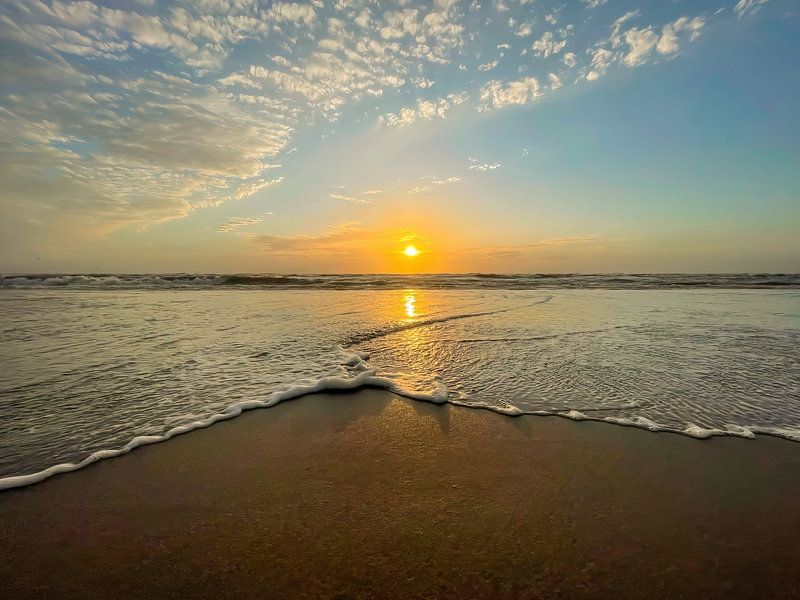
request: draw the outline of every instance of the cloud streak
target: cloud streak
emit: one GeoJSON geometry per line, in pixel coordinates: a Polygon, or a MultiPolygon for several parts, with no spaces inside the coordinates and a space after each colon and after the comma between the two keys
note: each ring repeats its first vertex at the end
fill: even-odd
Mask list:
{"type": "Polygon", "coordinates": [[[295,256],[325,258],[325,257],[340,258],[358,256],[363,253],[367,244],[373,248],[384,246],[396,246],[405,241],[419,236],[405,230],[382,230],[370,229],[358,222],[344,222],[328,227],[318,234],[304,234],[284,236],[272,235],[254,235],[249,238],[252,244],[261,251],[272,256],[295,256]]]}
{"type": "MultiPolygon", "coordinates": [[[[260,215],[256,217],[243,217],[233,218],[222,224],[217,226],[217,231],[225,233],[233,232],[241,228],[260,223],[264,220],[260,215]]],[[[270,212],[265,215],[272,215],[272,213],[270,212]]]]}

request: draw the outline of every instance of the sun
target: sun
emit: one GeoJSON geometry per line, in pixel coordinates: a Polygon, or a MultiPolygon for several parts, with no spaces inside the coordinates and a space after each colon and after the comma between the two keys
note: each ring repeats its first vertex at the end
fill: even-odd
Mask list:
{"type": "Polygon", "coordinates": [[[421,252],[412,245],[408,245],[404,250],[403,252],[406,256],[411,257],[415,257],[419,255],[420,253],[421,252]]]}

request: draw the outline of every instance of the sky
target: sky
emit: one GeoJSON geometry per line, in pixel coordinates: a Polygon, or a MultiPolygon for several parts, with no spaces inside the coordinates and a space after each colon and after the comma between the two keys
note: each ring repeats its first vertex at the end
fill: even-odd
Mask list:
{"type": "Polygon", "coordinates": [[[429,1],[315,0],[305,3],[250,0],[120,1],[0,0],[0,273],[366,272],[800,272],[800,5],[794,0],[438,0],[429,1]],[[417,257],[403,253],[408,244],[418,249],[417,257]]]}

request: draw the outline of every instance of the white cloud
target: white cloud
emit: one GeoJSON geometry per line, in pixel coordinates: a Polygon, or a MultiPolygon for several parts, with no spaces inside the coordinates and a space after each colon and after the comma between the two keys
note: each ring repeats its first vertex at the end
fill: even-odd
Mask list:
{"type": "Polygon", "coordinates": [[[586,76],[587,81],[594,81],[605,75],[610,65],[614,59],[614,55],[610,50],[600,47],[595,49],[590,52],[592,58],[591,63],[591,67],[586,76]]]}
{"type": "Polygon", "coordinates": [[[687,17],[681,17],[674,22],[663,26],[661,35],[656,47],[657,52],[661,54],[673,54],[679,50],[679,32],[689,32],[689,41],[693,41],[700,35],[705,24],[705,20],[701,17],[697,17],[690,19],[687,17]]]}
{"type": "Polygon", "coordinates": [[[291,67],[291,62],[286,58],[282,56],[276,56],[270,56],[270,59],[276,64],[285,68],[291,67]]]}
{"type": "Polygon", "coordinates": [[[499,63],[499,61],[495,60],[479,65],[478,68],[481,71],[488,71],[494,69],[499,63]]]}
{"type": "Polygon", "coordinates": [[[313,25],[316,19],[316,15],[314,9],[311,5],[306,4],[283,2],[275,2],[263,17],[278,22],[302,23],[307,26],[313,25]]]}
{"type": "Polygon", "coordinates": [[[217,205],[221,204],[230,200],[242,200],[247,198],[262,190],[277,185],[285,179],[282,177],[278,177],[270,180],[257,180],[248,182],[241,184],[230,194],[210,200],[201,202],[202,206],[217,205]]]}
{"type": "Polygon", "coordinates": [[[526,77],[517,81],[503,82],[496,80],[490,81],[481,88],[480,93],[481,109],[485,111],[494,108],[500,108],[511,105],[524,105],[533,102],[543,95],[539,81],[534,77],[526,77]]]}
{"type": "Polygon", "coordinates": [[[348,202],[355,204],[366,204],[370,202],[369,200],[345,194],[339,193],[332,193],[328,195],[331,199],[348,202]]]}
{"type": "Polygon", "coordinates": [[[587,8],[596,8],[599,6],[606,4],[607,0],[582,0],[587,6],[587,8]]]}
{"type": "Polygon", "coordinates": [[[622,26],[628,21],[632,19],[637,18],[640,14],[638,10],[634,10],[626,13],[614,21],[611,26],[611,34],[608,40],[613,48],[616,48],[620,46],[622,42],[622,37],[620,33],[622,26]]]}
{"type": "Polygon", "coordinates": [[[471,163],[468,169],[477,171],[482,172],[487,172],[495,170],[501,167],[502,165],[496,162],[492,163],[482,163],[478,160],[471,157],[467,160],[471,163]]]}
{"type": "Polygon", "coordinates": [[[735,6],[734,11],[740,19],[749,14],[754,14],[769,0],[739,0],[735,6]]]}
{"type": "MultiPolygon", "coordinates": [[[[32,59],[24,56],[15,57],[16,65],[26,65],[27,76],[44,84],[43,75],[49,78],[46,86],[20,97],[6,97],[0,111],[1,155],[0,182],[6,206],[19,204],[29,216],[44,211],[53,216],[53,227],[60,221],[79,220],[82,228],[109,231],[124,225],[139,225],[179,218],[196,209],[246,197],[280,181],[281,177],[266,181],[260,177],[287,142],[294,128],[289,120],[277,117],[259,105],[245,104],[207,84],[197,84],[183,78],[155,72],[146,77],[119,82],[106,78],[87,91],[89,77],[56,60],[32,59]],[[81,149],[91,142],[91,152],[81,149]]],[[[13,71],[2,68],[2,72],[13,77],[13,71]]]]}
{"type": "Polygon", "coordinates": [[[362,28],[366,28],[370,26],[371,22],[371,13],[368,8],[364,8],[354,20],[357,25],[362,28]]]}
{"type": "Polygon", "coordinates": [[[624,56],[623,62],[629,66],[636,66],[644,63],[647,59],[659,40],[659,36],[649,27],[645,29],[632,28],[625,32],[624,37],[625,41],[631,50],[624,56]]]}
{"type": "Polygon", "coordinates": [[[427,182],[424,184],[418,185],[408,191],[409,194],[415,194],[428,191],[435,186],[439,186],[449,184],[460,182],[462,178],[454,176],[446,178],[440,178],[432,176],[419,178],[427,182]]]}
{"type": "Polygon", "coordinates": [[[418,120],[430,120],[436,118],[446,118],[452,108],[461,104],[469,98],[465,92],[460,94],[450,94],[444,97],[433,100],[418,99],[415,107],[408,107],[402,108],[398,113],[387,113],[380,116],[379,121],[380,123],[389,127],[400,127],[412,124],[418,120]]]}
{"type": "Polygon", "coordinates": [[[577,65],[577,58],[575,54],[570,52],[564,54],[563,58],[563,62],[569,69],[577,65]]]}
{"type": "Polygon", "coordinates": [[[556,40],[552,32],[548,31],[543,34],[540,39],[534,42],[532,48],[536,56],[545,58],[558,53],[566,46],[567,42],[565,39],[560,40],[556,40]]]}
{"type": "Polygon", "coordinates": [[[656,53],[662,55],[671,55],[679,50],[682,37],[690,42],[700,36],[707,21],[702,17],[691,18],[683,16],[661,27],[660,34],[654,26],[640,27],[631,27],[623,32],[623,25],[628,21],[639,16],[638,11],[630,11],[612,23],[610,36],[588,51],[592,58],[590,65],[581,75],[588,81],[594,81],[605,75],[612,63],[621,62],[630,67],[640,66],[650,61],[656,53]]]}
{"type": "Polygon", "coordinates": [[[431,87],[436,84],[433,80],[422,77],[414,77],[411,81],[414,86],[421,89],[426,89],[431,87]]]}
{"type": "Polygon", "coordinates": [[[525,37],[530,36],[533,32],[533,28],[531,24],[527,23],[523,23],[514,33],[515,36],[520,37],[525,37]]]}

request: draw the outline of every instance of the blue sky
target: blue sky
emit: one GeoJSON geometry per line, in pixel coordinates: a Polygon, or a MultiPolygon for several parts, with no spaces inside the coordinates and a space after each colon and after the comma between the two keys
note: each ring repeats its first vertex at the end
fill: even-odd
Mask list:
{"type": "Polygon", "coordinates": [[[379,2],[339,0],[304,3],[213,0],[160,3],[147,0],[108,3],[24,1],[0,4],[0,122],[3,159],[0,174],[0,269],[4,271],[244,272],[533,271],[797,271],[800,264],[800,116],[800,7],[791,0],[736,0],[652,2],[616,0],[379,2]],[[415,260],[401,254],[409,242],[423,251],[415,260]]]}

